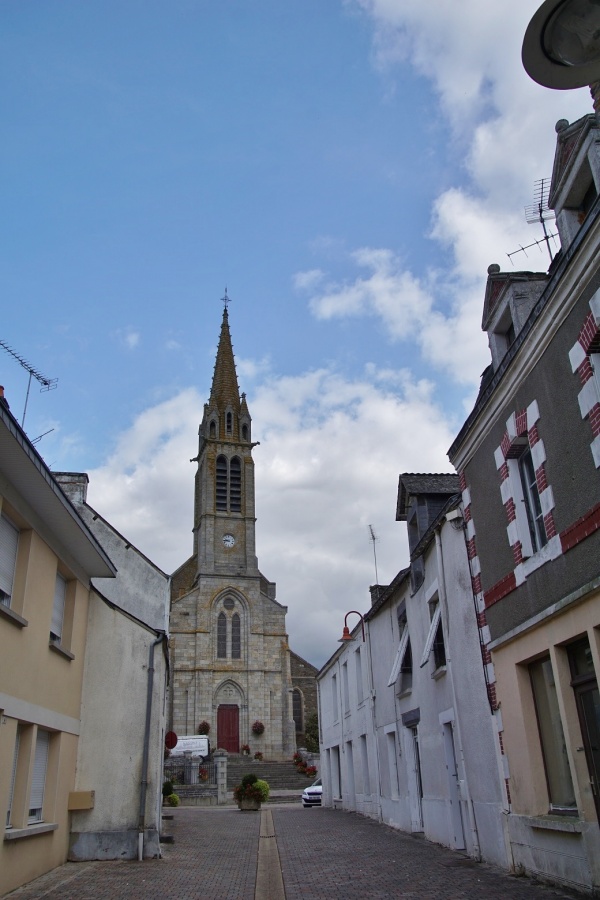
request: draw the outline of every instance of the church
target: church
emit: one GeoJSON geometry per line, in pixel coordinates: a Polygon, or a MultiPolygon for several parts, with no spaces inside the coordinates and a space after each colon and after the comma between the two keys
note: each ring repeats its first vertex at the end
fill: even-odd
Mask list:
{"type": "Polygon", "coordinates": [[[230,332],[226,297],[210,396],[200,424],[194,499],[193,554],[172,576],[170,624],[171,644],[171,728],[179,735],[197,733],[200,723],[208,723],[211,745],[237,754],[247,744],[252,754],[260,750],[266,759],[289,759],[296,747],[296,735],[302,732],[305,714],[303,692],[292,684],[292,663],[302,662],[314,678],[315,668],[290,652],[285,619],[287,608],[276,601],[276,586],[259,571],[255,542],[255,482],[251,420],[244,392],[240,395],[230,332]]]}

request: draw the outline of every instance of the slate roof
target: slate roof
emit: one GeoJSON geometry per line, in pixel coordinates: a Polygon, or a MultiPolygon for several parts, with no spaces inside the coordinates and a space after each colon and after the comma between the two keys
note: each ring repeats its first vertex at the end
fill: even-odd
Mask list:
{"type": "Polygon", "coordinates": [[[460,492],[459,476],[455,474],[435,474],[413,473],[403,473],[399,477],[398,499],[397,504],[396,521],[406,521],[408,497],[416,495],[433,495],[437,494],[452,495],[460,492]]]}

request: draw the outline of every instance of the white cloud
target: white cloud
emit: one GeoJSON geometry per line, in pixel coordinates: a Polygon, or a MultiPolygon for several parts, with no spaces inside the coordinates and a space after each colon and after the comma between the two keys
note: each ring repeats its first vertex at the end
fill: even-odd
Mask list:
{"type": "Polygon", "coordinates": [[[293,275],[292,279],[294,287],[299,290],[313,290],[323,278],[324,274],[321,269],[313,269],[302,272],[298,272],[293,275]]]}
{"type": "Polygon", "coordinates": [[[141,337],[140,333],[129,326],[127,329],[119,329],[115,332],[118,341],[128,349],[132,350],[138,347],[141,337]]]}
{"type": "MultiPolygon", "coordinates": [[[[333,651],[347,609],[367,610],[369,603],[368,587],[375,579],[368,525],[373,524],[380,538],[377,548],[380,581],[390,580],[408,560],[404,526],[395,522],[395,491],[400,471],[450,471],[446,453],[454,434],[432,397],[432,384],[415,380],[406,370],[381,370],[371,364],[361,379],[350,381],[328,368],[296,377],[266,378],[249,401],[254,435],[261,443],[255,450],[257,505],[257,550],[262,573],[278,584],[277,600],[288,607],[287,625],[292,648],[311,661],[322,663],[333,651]]],[[[197,428],[203,411],[199,395],[191,389],[143,412],[120,438],[105,465],[90,472],[89,503],[166,572],[173,571],[191,555],[193,486],[196,466],[188,461],[197,454],[197,428]]]]}

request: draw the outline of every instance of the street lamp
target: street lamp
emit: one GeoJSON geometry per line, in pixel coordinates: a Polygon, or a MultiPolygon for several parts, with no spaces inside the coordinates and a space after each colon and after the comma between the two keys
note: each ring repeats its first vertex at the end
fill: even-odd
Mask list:
{"type": "Polygon", "coordinates": [[[337,641],[343,643],[354,640],[347,625],[347,617],[351,614],[355,614],[359,616],[361,624],[362,632],[362,641],[365,642],[364,619],[361,613],[357,611],[349,611],[345,616],[344,624],[343,633],[342,637],[337,641]]]}
{"type": "Polygon", "coordinates": [[[546,87],[562,90],[586,86],[600,80],[600,0],[545,0],[533,16],[526,31],[522,49],[522,60],[525,69],[533,80],[546,87]]]}

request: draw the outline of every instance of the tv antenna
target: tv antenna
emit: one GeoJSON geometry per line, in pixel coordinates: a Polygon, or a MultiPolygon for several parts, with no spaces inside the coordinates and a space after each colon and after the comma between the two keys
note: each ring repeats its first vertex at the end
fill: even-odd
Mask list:
{"type": "Polygon", "coordinates": [[[31,384],[32,377],[36,379],[41,385],[40,392],[46,392],[57,388],[58,377],[51,379],[47,378],[31,365],[5,341],[0,338],[0,346],[20,364],[29,374],[28,384],[25,401],[24,409],[21,424],[23,429],[26,414],[31,384]]]}
{"type": "Polygon", "coordinates": [[[527,257],[526,250],[535,246],[539,247],[545,242],[550,259],[551,264],[553,260],[553,256],[550,244],[550,240],[556,240],[557,234],[555,233],[549,234],[546,226],[546,222],[555,218],[555,212],[548,207],[550,184],[550,179],[542,178],[534,183],[534,203],[525,207],[525,217],[528,224],[534,224],[538,223],[542,225],[544,237],[526,246],[522,246],[517,250],[507,254],[510,260],[516,253],[524,252],[527,257]]]}
{"type": "Polygon", "coordinates": [[[377,566],[376,547],[376,543],[378,539],[375,533],[373,525],[369,524],[370,540],[372,541],[375,567],[376,585],[379,585],[377,566]]]}

